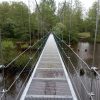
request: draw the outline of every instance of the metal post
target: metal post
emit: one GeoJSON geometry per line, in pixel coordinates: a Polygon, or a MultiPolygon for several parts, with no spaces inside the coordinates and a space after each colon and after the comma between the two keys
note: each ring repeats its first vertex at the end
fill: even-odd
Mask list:
{"type": "MultiPolygon", "coordinates": [[[[1,60],[0,58],[1,62],[1,65],[0,65],[2,69],[2,73],[3,81],[3,90],[0,92],[5,93],[6,92],[5,85],[5,67],[3,63],[3,57],[2,44],[2,40],[1,36],[2,38],[1,29],[0,32],[0,53],[1,55],[0,56],[1,60]]],[[[6,96],[5,94],[4,96],[6,96]]]]}
{"type": "MultiPolygon", "coordinates": [[[[96,11],[97,9],[96,16],[96,24],[95,35],[94,42],[94,46],[93,50],[94,48],[93,53],[93,60],[91,70],[91,89],[90,90],[91,96],[92,96],[96,95],[93,93],[93,88],[92,90],[93,86],[93,78],[94,76],[93,71],[94,73],[93,69],[97,67],[93,67],[95,66],[95,59],[96,45],[97,35],[98,31],[99,17],[99,8],[100,0],[97,0],[97,7],[96,11]]],[[[92,98],[89,99],[92,100],[92,98]]]]}

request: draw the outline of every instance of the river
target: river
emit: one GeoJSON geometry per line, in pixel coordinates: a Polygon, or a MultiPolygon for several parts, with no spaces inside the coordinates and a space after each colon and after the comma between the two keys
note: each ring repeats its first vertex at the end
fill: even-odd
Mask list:
{"type": "MultiPolygon", "coordinates": [[[[87,62],[90,67],[92,66],[93,56],[93,44],[91,44],[87,42],[79,42],[79,43],[72,46],[72,47],[83,60],[87,62]]],[[[91,91],[91,89],[90,85],[92,81],[92,92],[93,90],[95,95],[94,98],[93,96],[94,100],[100,100],[100,80],[97,76],[93,77],[95,76],[92,77],[89,73],[90,72],[85,70],[85,74],[79,77],[83,80],[83,82],[85,85],[87,90],[90,91],[91,91]]],[[[11,87],[11,89],[6,95],[4,100],[15,100],[15,99],[18,94],[21,87],[24,82],[26,77],[27,77],[28,72],[24,72],[19,79],[14,85],[12,89],[11,87]]],[[[82,90],[85,88],[81,85],[83,84],[80,84],[79,79],[78,79],[76,74],[74,70],[73,69],[70,71],[71,73],[72,78],[73,76],[74,82],[76,85],[78,92],[76,93],[80,95],[80,98],[83,98],[80,100],[88,100],[86,96],[87,95],[86,92],[83,92],[86,90],[82,90]]],[[[7,79],[5,82],[5,85],[7,89],[14,80],[15,80],[18,75],[18,72],[17,74],[13,74],[9,72],[4,74],[9,77],[7,79]]],[[[95,66],[99,69],[100,69],[100,44],[96,44],[95,62],[95,66]]],[[[87,66],[83,66],[85,65],[77,59],[77,62],[73,57],[73,62],[77,65],[76,68],[79,73],[80,73],[79,71],[81,70],[78,70],[87,66]],[[77,67],[80,66],[82,67],[77,67]]],[[[0,73],[0,91],[2,91],[3,87],[3,85],[4,81],[3,83],[2,70],[0,73]]],[[[3,93],[1,92],[0,92],[1,95],[3,93]]]]}

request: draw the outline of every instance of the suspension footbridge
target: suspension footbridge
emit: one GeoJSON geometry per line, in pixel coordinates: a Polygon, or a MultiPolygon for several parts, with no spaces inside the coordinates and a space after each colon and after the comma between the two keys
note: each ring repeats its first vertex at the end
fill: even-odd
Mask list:
{"type": "MultiPolygon", "coordinates": [[[[24,71],[32,60],[38,55],[38,56],[34,63],[32,63],[32,66],[24,82],[21,87],[19,92],[15,99],[16,100],[96,100],[94,99],[99,100],[99,98],[97,98],[100,92],[99,91],[97,87],[99,86],[100,78],[99,79],[100,75],[98,69],[95,67],[91,67],[75,52],[70,45],[67,45],[65,41],[60,39],[56,34],[48,34],[36,42],[33,46],[29,46],[29,48],[28,48],[20,54],[7,65],[3,67],[3,70],[10,67],[13,63],[29,50],[29,51],[33,48],[39,43],[38,48],[34,54],[33,56],[29,57],[29,59],[25,66],[23,67],[21,71],[16,78],[11,84],[7,89],[7,87],[5,88],[6,83],[2,91],[1,90],[1,95],[0,100],[6,100],[6,95],[8,95],[10,90],[11,90],[20,77],[24,72],[24,71]],[[85,76],[87,73],[85,75],[80,76],[82,75],[78,74],[84,71],[86,71],[90,73],[91,77],[89,78],[88,79],[88,84],[86,81],[85,76]],[[97,79],[96,82],[98,84],[93,85],[93,81],[94,81],[93,77],[98,77],[98,81],[97,79]],[[78,66],[75,62],[75,65],[72,58],[76,58],[73,60],[78,60],[79,62],[78,66]],[[78,89],[78,86],[81,87],[82,91],[81,92],[79,87],[78,89]],[[72,76],[71,71],[74,71],[74,73],[72,76]],[[75,68],[79,68],[78,70],[75,68]],[[81,69],[80,67],[81,65],[81,69]],[[75,74],[75,78],[74,76],[75,74]]],[[[8,77],[7,75],[6,79],[8,77]]]]}
{"type": "Polygon", "coordinates": [[[31,76],[27,84],[20,100],[52,100],[50,99],[55,100],[77,100],[77,98],[72,85],[70,79],[66,70],[63,62],[57,47],[56,43],[52,34],[50,34],[50,35],[43,50],[41,55],[39,59],[31,76]]]}
{"type": "MultiPolygon", "coordinates": [[[[32,43],[31,25],[31,17],[29,14],[29,30],[30,40],[27,48],[20,53],[14,58],[9,62],[6,64],[2,62],[1,65],[0,66],[0,70],[2,70],[2,78],[3,76],[2,89],[0,86],[0,100],[9,100],[9,95],[12,88],[13,90],[14,85],[20,83],[20,78],[23,73],[27,70],[27,67],[31,65],[31,66],[27,75],[21,85],[19,90],[16,89],[18,92],[14,99],[15,100],[100,100],[100,88],[97,87],[100,87],[100,71],[95,65],[95,61],[96,43],[98,28],[99,16],[99,6],[97,10],[96,27],[95,36],[94,41],[92,62],[92,66],[89,66],[77,53],[72,47],[71,44],[71,34],[72,28],[71,30],[72,23],[71,18],[72,20],[72,14],[70,13],[69,23],[69,27],[68,42],[65,40],[63,34],[56,33],[54,34],[53,32],[49,34],[50,33],[47,32],[51,30],[46,30],[46,33],[42,32],[44,28],[45,31],[45,27],[41,24],[46,24],[42,22],[43,18],[41,11],[37,3],[37,0],[35,0],[37,8],[37,15],[41,20],[40,24],[42,26],[40,30],[39,24],[38,22],[38,27],[40,32],[37,32],[37,37],[35,38],[39,38],[34,42],[36,43],[32,43]],[[28,56],[27,55],[28,60],[27,61],[23,66],[15,79],[11,83],[7,81],[6,81],[9,76],[7,76],[5,70],[8,69],[11,71],[11,67],[17,62],[17,60],[26,55],[23,54],[27,54],[28,56]],[[7,86],[6,87],[6,82],[8,82],[11,85],[7,86]],[[38,13],[40,13],[40,16],[38,16],[38,13]],[[5,97],[7,96],[8,98],[5,97]]],[[[0,48],[1,56],[2,61],[3,61],[3,57],[2,53],[3,49],[2,50],[2,45],[0,45],[1,49],[0,48]]],[[[72,9],[72,0],[70,0],[70,5],[72,9]]],[[[63,8],[61,12],[61,17],[63,17],[62,14],[63,8]]],[[[1,33],[0,35],[0,44],[1,42],[1,33]]],[[[20,59],[19,62],[21,62],[20,59]]],[[[20,66],[19,64],[18,67],[20,66]]]]}

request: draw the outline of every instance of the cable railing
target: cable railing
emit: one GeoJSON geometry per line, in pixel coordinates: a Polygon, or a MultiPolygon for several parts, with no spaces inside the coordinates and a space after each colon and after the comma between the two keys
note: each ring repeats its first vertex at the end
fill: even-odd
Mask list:
{"type": "MultiPolygon", "coordinates": [[[[82,100],[80,94],[74,81],[72,81],[72,83],[75,89],[75,91],[79,100],[82,100]]],[[[71,80],[73,80],[73,78],[68,68],[69,67],[66,67],[67,71],[71,80]]],[[[70,64],[66,64],[66,62],[63,56],[62,57],[62,58],[64,62],[65,66],[70,66],[68,65],[70,64]]],[[[58,42],[58,47],[62,50],[61,46],[58,42]]],[[[66,54],[67,58],[69,57],[67,56],[66,54]]]]}
{"type": "MultiPolygon", "coordinates": [[[[2,94],[0,98],[0,100],[3,100],[4,96],[9,92],[16,82],[20,77],[25,70],[29,65],[30,63],[32,64],[34,64],[30,66],[32,66],[27,77],[24,83],[25,85],[26,81],[27,80],[28,80],[29,77],[31,73],[34,68],[35,65],[37,61],[36,57],[37,59],[39,57],[43,47],[44,47],[44,45],[48,37],[48,35],[46,35],[42,38],[32,46],[28,48],[19,55],[13,60],[8,64],[6,68],[8,68],[10,66],[12,65],[10,64],[12,64],[17,60],[23,55],[24,55],[25,52],[29,50],[29,48],[30,48],[34,47],[38,45],[38,47],[34,54],[33,55],[32,54],[30,58],[30,55],[27,62],[26,60],[26,64],[25,64],[16,78],[11,84],[8,88],[3,87],[6,89],[3,89],[2,94]],[[31,63],[33,61],[35,63],[31,63]],[[34,60],[35,58],[35,62],[34,60]]],[[[6,80],[7,80],[8,76],[7,75],[6,80]]],[[[22,87],[21,90],[22,92],[22,87]]],[[[19,64],[19,66],[20,66],[20,65],[19,64]]],[[[10,70],[11,69],[9,69],[9,70],[10,70]]],[[[24,86],[23,85],[23,87],[24,87],[24,86]]],[[[19,95],[19,94],[18,93],[18,95],[19,95]]],[[[11,67],[10,67],[10,68],[11,68],[11,67]]],[[[5,82],[6,82],[6,81],[5,81],[5,82]]]]}
{"type": "Polygon", "coordinates": [[[6,68],[7,68],[14,62],[24,54],[31,48],[33,48],[45,38],[49,35],[47,34],[39,40],[32,46],[30,46],[25,50],[16,57],[10,62],[5,66],[3,67],[6,68]]]}
{"type": "Polygon", "coordinates": [[[91,69],[87,63],[74,51],[71,47],[70,45],[66,44],[66,42],[65,41],[60,39],[56,34],[54,34],[56,38],[66,45],[78,58],[86,65],[89,70],[91,70],[91,69]]]}
{"type": "MultiPolygon", "coordinates": [[[[81,60],[83,59],[79,56],[77,56],[79,54],[75,53],[77,54],[74,54],[75,51],[68,45],[67,44],[65,45],[66,42],[62,41],[57,35],[58,38],[57,39],[55,35],[56,40],[61,44],[62,50],[64,50],[66,54],[68,54],[68,56],[71,60],[73,63],[73,64],[75,67],[78,73],[79,73],[82,80],[82,81],[85,85],[88,90],[89,92],[90,90],[89,94],[91,94],[93,96],[94,100],[99,100],[100,88],[98,88],[100,85],[100,78],[99,69],[95,68],[97,67],[92,67],[88,68],[89,66],[84,60],[81,60]],[[75,59],[73,55],[76,55],[76,58],[75,59]],[[69,52],[66,53],[67,50],[69,52]],[[72,53],[73,54],[70,53],[71,51],[72,53]],[[74,60],[75,62],[76,63],[73,62],[74,60]],[[76,59],[77,57],[77,61],[76,59]],[[78,65],[77,63],[78,61],[78,65]],[[88,65],[88,67],[86,66],[88,65]],[[82,76],[81,74],[82,72],[82,76]]],[[[71,74],[73,74],[71,67],[69,69],[71,70],[71,74]]],[[[83,90],[79,92],[80,94],[80,92],[83,93],[82,91],[83,91],[83,90]]],[[[79,87],[77,84],[75,85],[78,87],[79,87]]],[[[75,79],[74,81],[76,81],[75,79]]],[[[82,93],[81,95],[83,95],[82,93]]],[[[83,98],[82,100],[84,100],[83,98]]],[[[80,91],[80,88],[79,89],[80,91]]]]}
{"type": "Polygon", "coordinates": [[[100,73],[96,70],[100,70],[99,69],[93,66],[91,68],[78,54],[71,48],[72,47],[68,45],[65,41],[60,39],[56,34],[54,34],[56,38],[66,45],[78,58],[83,62],[90,71],[94,71],[98,76],[100,79],[100,73]]]}
{"type": "MultiPolygon", "coordinates": [[[[76,68],[70,58],[66,53],[59,43],[57,41],[57,43],[59,47],[67,58],[68,60],[75,72],[77,77],[78,77],[79,80],[82,85],[82,86],[86,93],[85,93],[89,99],[90,98],[92,99],[90,100],[94,100],[91,94],[83,82],[76,69],[76,68]]],[[[81,98],[77,89],[75,87],[76,92],[77,90],[79,100],[81,100],[81,98]]],[[[72,76],[70,72],[69,71],[71,78],[72,79],[72,76]]],[[[76,87],[74,82],[71,82],[75,85],[73,86],[76,87]]],[[[63,60],[64,60],[64,59],[63,58],[63,60]]],[[[72,80],[72,81],[73,81],[74,80],[72,80]]]]}
{"type": "Polygon", "coordinates": [[[33,70],[35,65],[36,65],[37,60],[38,61],[38,57],[34,63],[34,65],[32,65],[32,67],[29,72],[22,86],[21,87],[21,88],[16,98],[16,100],[19,100],[23,90],[24,90],[24,88],[31,74],[33,70]]]}
{"type": "MultiPolygon", "coordinates": [[[[34,44],[32,46],[32,36],[31,31],[32,31],[30,27],[31,25],[30,26],[31,22],[30,24],[31,19],[30,16],[30,11],[29,13],[29,19],[28,21],[29,25],[28,29],[29,27],[30,41],[30,45],[26,48],[28,49],[26,49],[15,57],[14,59],[9,62],[9,60],[6,65],[5,62],[1,65],[0,64],[0,68],[3,72],[3,81],[5,81],[3,85],[4,88],[2,92],[1,90],[2,95],[0,99],[1,100],[4,96],[7,92],[8,94],[8,90],[9,92],[19,78],[22,73],[23,73],[26,68],[27,70],[28,65],[29,67],[32,60],[34,61],[34,57],[35,59],[34,66],[36,62],[36,57],[40,55],[40,51],[41,51],[45,42],[46,41],[49,34],[47,34],[39,40],[40,36],[39,38],[40,33],[38,31],[38,41],[34,44]],[[5,85],[6,81],[4,80],[7,80],[9,76],[5,76],[5,71],[6,69],[10,71],[13,71],[12,68],[13,67],[17,69],[17,67],[20,67],[21,65],[21,70],[17,77],[16,78],[10,85],[9,87],[6,87],[6,83],[5,85]],[[23,58],[26,57],[27,57],[26,61],[25,59],[23,66],[21,62],[23,62],[20,60],[24,60],[24,59],[19,60],[21,59],[19,58],[23,58]],[[36,46],[36,50],[34,52],[36,53],[32,54],[32,48],[35,48],[36,46]],[[18,65],[17,63],[18,61],[18,65]]],[[[26,79],[24,84],[25,84],[29,77],[34,67],[32,67],[27,78],[26,79]]],[[[37,3],[37,0],[35,0],[36,5],[38,9],[38,12],[41,13],[40,10],[40,9],[37,3]]],[[[30,4],[29,0],[28,1],[28,6],[30,10],[30,4]]],[[[41,28],[41,33],[43,33],[42,30],[41,28]]],[[[21,86],[24,87],[24,86],[25,85],[21,86]]],[[[38,28],[40,28],[39,26],[38,28]]],[[[41,27],[42,29],[42,26],[41,27]]],[[[18,69],[19,71],[19,68],[18,69]]]]}

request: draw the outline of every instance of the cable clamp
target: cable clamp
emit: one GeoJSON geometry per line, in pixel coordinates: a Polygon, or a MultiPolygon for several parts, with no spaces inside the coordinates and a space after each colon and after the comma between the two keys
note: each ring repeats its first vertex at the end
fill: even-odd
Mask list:
{"type": "Polygon", "coordinates": [[[32,46],[29,46],[29,48],[32,48],[32,46]]]}
{"type": "Polygon", "coordinates": [[[34,58],[30,57],[28,58],[31,60],[34,58]]]}
{"type": "Polygon", "coordinates": [[[91,66],[91,70],[98,70],[98,68],[93,66],[92,68],[91,66]]]}
{"type": "Polygon", "coordinates": [[[69,59],[70,59],[70,57],[66,57],[69,59]]]}
{"type": "Polygon", "coordinates": [[[6,93],[8,91],[6,89],[2,89],[4,90],[0,91],[2,93],[6,93]]]}
{"type": "Polygon", "coordinates": [[[0,68],[5,68],[5,66],[4,65],[0,65],[0,68]]]}
{"type": "Polygon", "coordinates": [[[68,45],[68,47],[71,47],[71,45],[68,45]]]}
{"type": "Polygon", "coordinates": [[[95,96],[94,92],[91,92],[87,94],[91,95],[89,96],[95,96]]]}

